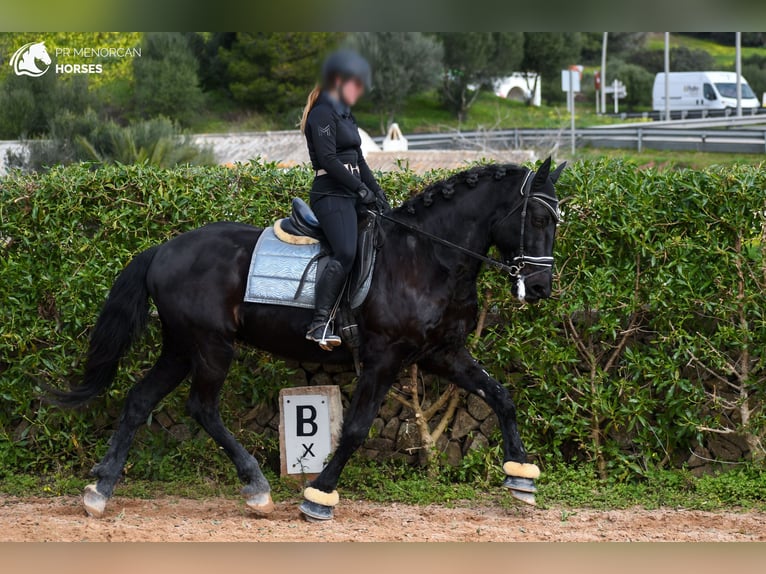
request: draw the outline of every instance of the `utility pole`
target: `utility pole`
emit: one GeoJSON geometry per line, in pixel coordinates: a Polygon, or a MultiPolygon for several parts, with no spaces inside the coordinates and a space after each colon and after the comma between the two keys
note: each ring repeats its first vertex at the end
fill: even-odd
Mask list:
{"type": "Polygon", "coordinates": [[[670,112],[670,100],[669,96],[670,90],[669,86],[670,82],[669,76],[670,70],[670,33],[665,31],[664,63],[664,70],[665,74],[664,79],[665,114],[665,120],[668,121],[671,119],[670,112]]]}
{"type": "Polygon", "coordinates": [[[606,114],[606,97],[605,88],[607,80],[606,75],[606,60],[607,48],[608,32],[603,32],[602,48],[601,71],[601,90],[600,94],[601,102],[600,110],[602,114],[606,114]]]}
{"type": "Polygon", "coordinates": [[[570,66],[569,73],[569,94],[571,121],[570,127],[571,149],[572,157],[574,158],[576,150],[575,120],[575,102],[574,79],[574,71],[570,66]]]}
{"type": "Polygon", "coordinates": [[[737,106],[736,111],[737,117],[742,117],[742,72],[741,49],[741,32],[736,32],[735,36],[736,54],[735,58],[736,76],[736,88],[737,106]]]}

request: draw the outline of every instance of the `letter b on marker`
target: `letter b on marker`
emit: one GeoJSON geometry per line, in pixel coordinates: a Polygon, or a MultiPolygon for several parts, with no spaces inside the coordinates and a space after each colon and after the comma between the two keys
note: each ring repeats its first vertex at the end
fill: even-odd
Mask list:
{"type": "Polygon", "coordinates": [[[302,437],[313,436],[317,433],[318,427],[316,422],[317,416],[317,411],[315,407],[311,405],[296,405],[296,436],[302,437]]]}

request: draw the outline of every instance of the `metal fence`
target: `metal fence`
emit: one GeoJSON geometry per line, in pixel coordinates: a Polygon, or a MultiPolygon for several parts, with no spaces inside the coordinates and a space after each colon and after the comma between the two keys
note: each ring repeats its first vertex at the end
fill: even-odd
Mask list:
{"type": "MultiPolygon", "coordinates": [[[[673,150],[688,150],[712,152],[747,153],[766,153],[766,127],[745,129],[675,129],[667,127],[652,127],[650,123],[628,126],[575,129],[576,145],[609,148],[631,148],[640,151],[644,149],[673,150]]],[[[410,134],[406,136],[411,150],[457,149],[494,150],[532,148],[552,148],[566,145],[571,135],[569,128],[555,129],[541,129],[519,128],[520,129],[424,134],[410,134]]],[[[382,143],[382,138],[377,138],[377,143],[382,143]]]]}

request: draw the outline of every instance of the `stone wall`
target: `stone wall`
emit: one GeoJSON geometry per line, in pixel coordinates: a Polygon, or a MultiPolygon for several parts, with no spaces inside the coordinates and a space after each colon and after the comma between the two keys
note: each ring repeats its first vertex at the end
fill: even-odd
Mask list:
{"type": "MultiPolygon", "coordinates": [[[[373,422],[370,434],[360,451],[362,456],[379,461],[394,459],[414,464],[419,463],[420,434],[412,408],[395,399],[393,394],[398,393],[400,397],[409,398],[410,375],[403,371],[387,397],[373,422]]],[[[448,464],[455,466],[472,450],[495,444],[500,440],[497,418],[482,399],[474,395],[463,395],[446,431],[437,441],[436,446],[448,464]]],[[[745,439],[737,434],[718,435],[714,434],[695,444],[689,453],[677,453],[670,462],[673,467],[685,466],[698,476],[722,469],[720,462],[734,462],[748,459],[750,455],[745,439]]],[[[285,384],[291,387],[329,385],[336,385],[340,388],[344,410],[348,407],[356,382],[356,376],[350,367],[289,362],[286,364],[292,372],[285,384]]],[[[244,430],[252,431],[266,439],[278,440],[279,416],[277,399],[243,408],[238,416],[227,416],[227,423],[235,435],[244,430]]],[[[167,408],[154,414],[150,427],[153,432],[165,432],[178,441],[188,440],[194,436],[206,437],[205,432],[184,413],[167,408]]],[[[424,375],[419,385],[422,408],[426,410],[447,386],[446,382],[431,375],[424,375]]],[[[114,412],[102,413],[96,423],[99,428],[117,424],[119,409],[115,406],[114,412]]],[[[276,471],[279,467],[278,448],[260,452],[276,471]]],[[[445,409],[441,408],[432,419],[431,429],[441,419],[445,409]]],[[[20,436],[29,424],[23,422],[15,432],[20,436]]],[[[625,435],[624,440],[629,443],[631,436],[625,435]]],[[[576,461],[580,457],[575,453],[571,457],[576,461]]]]}
{"type": "MultiPolygon", "coordinates": [[[[408,374],[403,372],[400,379],[386,399],[372,425],[370,435],[361,449],[361,455],[374,460],[400,459],[415,464],[419,460],[420,435],[412,408],[403,405],[391,395],[395,392],[406,398],[410,396],[406,389],[410,382],[408,374]]],[[[497,436],[498,422],[496,417],[482,399],[473,395],[462,397],[451,423],[436,445],[449,464],[457,465],[465,454],[472,450],[488,445],[497,436]]],[[[328,365],[287,363],[294,372],[289,381],[290,386],[336,385],[340,387],[344,410],[348,407],[356,382],[356,375],[346,367],[328,365]]],[[[233,432],[242,428],[261,434],[267,438],[278,438],[279,414],[277,400],[256,405],[239,420],[230,422],[233,432]]],[[[437,396],[437,389],[446,389],[447,383],[426,374],[422,379],[420,389],[423,405],[426,409],[437,396]]],[[[167,420],[171,434],[184,434],[175,422],[167,420]]],[[[432,420],[439,421],[444,413],[442,408],[432,420]]]]}

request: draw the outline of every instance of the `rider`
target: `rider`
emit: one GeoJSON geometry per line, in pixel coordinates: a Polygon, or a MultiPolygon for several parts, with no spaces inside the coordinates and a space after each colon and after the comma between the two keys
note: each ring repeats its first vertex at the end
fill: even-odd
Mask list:
{"type": "Polygon", "coordinates": [[[370,65],[362,56],[350,50],[338,50],[326,59],[322,68],[321,81],[309,94],[301,122],[301,129],[305,134],[310,158],[315,174],[310,196],[311,206],[321,225],[331,251],[328,262],[316,282],[315,295],[315,313],[306,336],[327,351],[341,344],[341,339],[334,331],[331,319],[332,310],[341,292],[355,259],[357,246],[357,206],[363,214],[364,208],[386,210],[390,209],[385,195],[364,159],[361,149],[361,140],[356,122],[350,110],[371,83],[370,65]]]}

